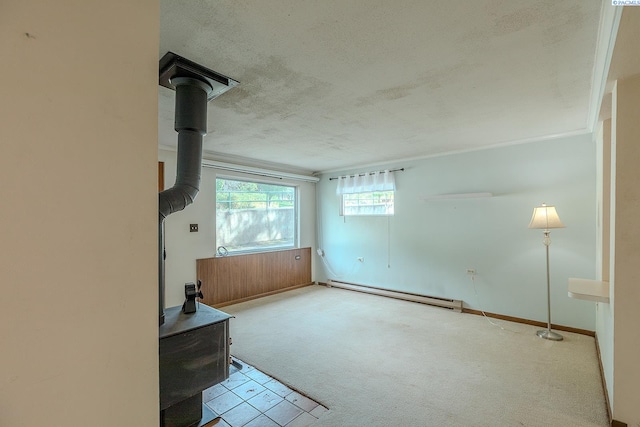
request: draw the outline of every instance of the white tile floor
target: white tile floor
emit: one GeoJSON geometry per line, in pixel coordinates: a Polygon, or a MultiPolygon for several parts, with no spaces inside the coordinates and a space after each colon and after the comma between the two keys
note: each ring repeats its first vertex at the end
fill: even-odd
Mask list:
{"type": "Polygon", "coordinates": [[[309,398],[291,389],[285,385],[240,360],[233,358],[242,365],[242,370],[231,365],[229,378],[223,382],[203,391],[203,401],[215,412],[221,415],[222,419],[215,427],[303,427],[311,425],[328,410],[328,409],[309,398]]]}

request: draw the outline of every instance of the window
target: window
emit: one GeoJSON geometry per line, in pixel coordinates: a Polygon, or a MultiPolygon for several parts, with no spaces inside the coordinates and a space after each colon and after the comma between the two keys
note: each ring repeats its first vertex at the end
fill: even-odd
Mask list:
{"type": "Polygon", "coordinates": [[[377,191],[375,192],[370,192],[347,194],[342,194],[341,214],[346,216],[363,215],[394,215],[394,191],[377,191]]]}
{"type": "Polygon", "coordinates": [[[336,194],[340,196],[340,214],[345,216],[366,215],[394,215],[395,178],[393,172],[385,169],[384,171],[372,172],[338,177],[338,182],[336,190],[336,194]]]}
{"type": "Polygon", "coordinates": [[[295,247],[297,242],[297,194],[296,187],[291,186],[218,178],[216,182],[216,247],[224,246],[228,252],[248,252],[290,248],[295,247]]]}

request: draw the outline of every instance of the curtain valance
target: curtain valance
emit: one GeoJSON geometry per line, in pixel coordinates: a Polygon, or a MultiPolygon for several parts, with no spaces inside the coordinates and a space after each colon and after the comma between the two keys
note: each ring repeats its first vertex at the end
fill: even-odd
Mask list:
{"type": "Polygon", "coordinates": [[[378,191],[391,191],[396,189],[394,173],[388,170],[380,171],[361,174],[357,174],[349,176],[342,176],[338,178],[338,183],[336,191],[337,195],[360,193],[378,191]]]}

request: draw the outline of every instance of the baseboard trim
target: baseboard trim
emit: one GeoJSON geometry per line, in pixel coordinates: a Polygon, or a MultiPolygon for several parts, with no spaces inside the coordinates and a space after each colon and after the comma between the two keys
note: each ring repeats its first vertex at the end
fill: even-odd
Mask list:
{"type": "Polygon", "coordinates": [[[610,425],[612,425],[613,421],[612,415],[612,411],[610,403],[609,398],[604,371],[604,368],[602,362],[602,357],[599,344],[599,340],[596,332],[595,334],[595,344],[597,356],[598,363],[601,379],[602,386],[604,394],[608,418],[610,425]]]}
{"type": "Polygon", "coordinates": [[[462,301],[437,297],[386,289],[372,286],[340,281],[329,280],[324,286],[335,287],[348,290],[360,292],[397,299],[429,305],[452,310],[458,312],[462,312],[462,301]]]}
{"type": "MultiPolygon", "coordinates": [[[[329,287],[335,287],[372,294],[415,302],[419,302],[440,307],[451,309],[459,312],[477,315],[484,315],[497,319],[546,328],[547,323],[528,319],[477,310],[461,307],[462,301],[427,296],[397,291],[391,291],[386,289],[346,282],[342,282],[329,280],[328,282],[317,282],[318,285],[329,287]],[[425,301],[417,301],[415,298],[425,299],[425,301]],[[460,303],[460,308],[457,307],[460,303]]],[[[595,331],[554,324],[551,324],[552,328],[556,330],[581,334],[595,338],[595,331]]]]}
{"type": "MultiPolygon", "coordinates": [[[[463,308],[461,312],[477,315],[485,315],[488,317],[519,323],[535,326],[543,327],[547,328],[547,323],[516,317],[481,311],[467,308],[463,308]]],[[[595,337],[595,332],[593,331],[560,325],[552,324],[552,329],[580,334],[595,337]]]]}
{"type": "Polygon", "coordinates": [[[214,308],[220,308],[226,306],[248,301],[288,291],[308,286],[316,284],[313,282],[309,282],[303,284],[291,286],[286,288],[280,289],[259,294],[248,297],[227,301],[213,305],[211,306],[214,308]]]}

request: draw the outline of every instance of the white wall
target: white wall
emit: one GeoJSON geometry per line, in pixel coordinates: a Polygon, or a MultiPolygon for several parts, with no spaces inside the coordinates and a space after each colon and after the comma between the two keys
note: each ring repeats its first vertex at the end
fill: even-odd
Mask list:
{"type": "Polygon", "coordinates": [[[554,205],[567,228],[551,231],[552,322],[590,330],[595,330],[594,303],[568,298],[566,280],[570,277],[595,278],[595,145],[590,135],[581,136],[385,165],[390,168],[405,167],[406,171],[397,173],[396,214],[392,217],[342,217],[338,215],[339,200],[335,194],[336,182],[327,179],[342,173],[324,175],[318,185],[320,209],[318,240],[335,275],[324,271],[318,273],[318,280],[330,278],[421,294],[464,300],[465,307],[540,321],[547,321],[545,256],[542,231],[527,228],[534,207],[543,202],[554,205]],[[493,198],[425,201],[425,197],[441,193],[492,192],[493,198]],[[477,276],[473,282],[466,273],[467,268],[477,269],[477,276]],[[362,255],[364,264],[355,260],[362,255]]]}
{"type": "Polygon", "coordinates": [[[0,175],[2,199],[0,213],[0,281],[4,293],[0,301],[0,426],[157,426],[159,422],[158,387],[157,249],[157,101],[159,13],[157,1],[118,1],[48,2],[29,0],[3,1],[0,14],[0,51],[4,59],[0,74],[0,175]]]}
{"type": "MultiPolygon", "coordinates": [[[[596,134],[597,156],[597,189],[598,212],[596,243],[596,279],[610,282],[610,269],[609,267],[611,234],[610,236],[611,219],[610,215],[611,209],[610,199],[611,195],[611,118],[600,123],[596,134]]],[[[610,287],[610,303],[596,303],[596,332],[609,402],[613,402],[613,327],[613,308],[614,302],[613,287],[610,287]]]]}
{"type": "MultiPolygon", "coordinates": [[[[167,217],[165,224],[165,244],[167,253],[166,264],[166,277],[165,306],[169,307],[183,304],[184,298],[184,283],[196,281],[196,259],[212,257],[216,254],[215,235],[215,185],[216,175],[258,181],[297,186],[299,197],[300,219],[299,227],[300,247],[315,247],[315,224],[316,204],[315,183],[275,179],[258,176],[225,171],[204,167],[202,171],[202,175],[200,191],[194,203],[183,210],[167,217]],[[189,232],[190,223],[199,223],[199,232],[189,232]]],[[[165,189],[174,185],[176,173],[176,152],[159,149],[158,160],[165,162],[165,189]]]]}

